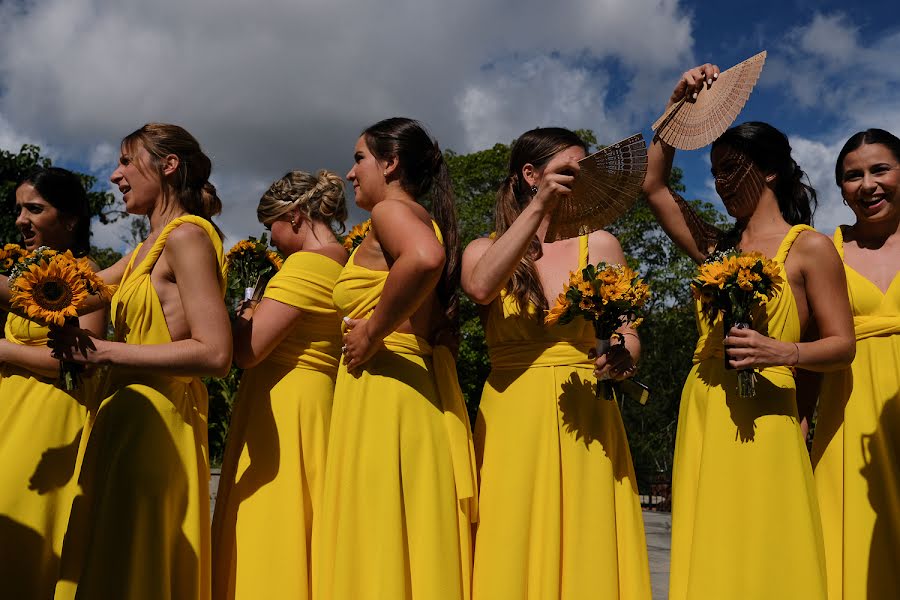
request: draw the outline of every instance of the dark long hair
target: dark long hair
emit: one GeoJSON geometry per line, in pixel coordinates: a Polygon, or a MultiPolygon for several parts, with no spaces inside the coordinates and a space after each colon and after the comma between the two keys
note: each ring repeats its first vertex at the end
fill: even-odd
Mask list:
{"type": "MultiPolygon", "coordinates": [[[[534,195],[521,173],[525,165],[531,163],[537,170],[543,167],[558,153],[572,146],[582,147],[587,153],[587,144],[573,132],[565,128],[551,127],[533,129],[522,134],[512,145],[507,177],[498,189],[495,207],[495,229],[497,237],[502,235],[513,223],[534,195]]],[[[506,286],[506,292],[514,297],[521,313],[525,314],[529,302],[538,307],[538,319],[542,321],[544,312],[549,308],[535,264],[541,253],[541,241],[535,236],[506,286]]]]}
{"type": "Polygon", "coordinates": [[[713,143],[712,148],[724,145],[744,153],[765,173],[773,173],[776,177],[775,193],[782,216],[790,225],[803,224],[810,225],[817,203],[817,196],[815,190],[802,180],[806,175],[791,155],[791,147],[787,137],[779,130],[764,122],[747,122],[740,125],[730,128],[713,143]]]}
{"type": "Polygon", "coordinates": [[[430,196],[432,214],[442,233],[446,260],[441,279],[437,287],[438,297],[453,327],[457,326],[459,306],[458,290],[460,277],[461,250],[454,196],[448,168],[437,142],[432,139],[422,124],[415,120],[402,117],[393,117],[378,122],[366,129],[363,133],[368,149],[378,159],[383,161],[395,157],[398,163],[397,172],[402,188],[418,201],[430,196]]]}
{"type": "Polygon", "coordinates": [[[884,146],[890,150],[896,160],[900,162],[900,138],[885,130],[876,128],[871,128],[864,131],[858,132],[849,138],[840,151],[836,161],[835,170],[835,179],[837,186],[841,186],[844,173],[844,168],[843,164],[844,160],[849,153],[856,150],[863,145],[875,144],[879,144],[884,146]]]}
{"type": "Polygon", "coordinates": [[[31,184],[40,196],[57,210],[61,214],[75,219],[75,226],[73,230],[73,243],[70,249],[75,256],[86,256],[90,250],[90,228],[91,214],[87,193],[80,178],[72,172],[58,167],[40,167],[33,169],[18,185],[31,184]]]}

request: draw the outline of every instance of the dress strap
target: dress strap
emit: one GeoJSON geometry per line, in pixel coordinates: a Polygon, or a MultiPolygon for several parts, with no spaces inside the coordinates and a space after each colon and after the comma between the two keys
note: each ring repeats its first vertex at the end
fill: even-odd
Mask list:
{"type": "Polygon", "coordinates": [[[838,226],[835,230],[833,237],[833,241],[836,248],[841,259],[844,260],[843,234],[843,226],[838,226]]]}
{"type": "Polygon", "coordinates": [[[579,236],[579,268],[582,269],[586,268],[589,263],[589,234],[579,236]]]}
{"type": "Polygon", "coordinates": [[[799,224],[793,226],[785,237],[780,246],[774,260],[781,263],[785,262],[788,254],[796,238],[804,231],[815,231],[811,226],[803,224],[799,224]]]}
{"type": "MultiPolygon", "coordinates": [[[[223,264],[224,252],[217,231],[208,220],[196,215],[184,215],[173,220],[165,226],[151,248],[147,255],[142,259],[141,263],[133,268],[133,272],[149,273],[154,266],[165,247],[168,235],[181,224],[190,223],[198,226],[205,231],[213,242],[219,264],[223,264]]],[[[224,284],[224,274],[219,270],[220,284],[224,284]]],[[[135,251],[135,257],[140,247],[140,246],[135,251]]]]}

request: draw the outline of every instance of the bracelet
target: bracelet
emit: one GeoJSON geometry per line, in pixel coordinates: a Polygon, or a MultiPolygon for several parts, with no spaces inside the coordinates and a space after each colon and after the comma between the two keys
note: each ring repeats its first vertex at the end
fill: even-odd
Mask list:
{"type": "Polygon", "coordinates": [[[800,352],[798,343],[794,342],[793,345],[795,346],[796,352],[796,358],[792,366],[797,366],[799,363],[800,356],[800,352]]]}

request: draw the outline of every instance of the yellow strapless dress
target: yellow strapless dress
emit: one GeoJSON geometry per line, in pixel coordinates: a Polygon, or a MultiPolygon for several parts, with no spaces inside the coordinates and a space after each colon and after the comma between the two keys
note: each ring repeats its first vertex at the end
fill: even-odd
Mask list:
{"type": "MultiPolygon", "coordinates": [[[[849,369],[825,374],[820,394],[813,450],[813,463],[822,517],[828,578],[829,600],[866,598],[870,600],[900,599],[900,419],[900,276],[896,276],[885,293],[849,266],[845,266],[857,341],[856,358],[849,369]]],[[[834,237],[837,249],[843,258],[843,235],[839,228],[834,237]]]]}
{"type": "MultiPolygon", "coordinates": [[[[413,335],[393,332],[384,339],[384,346],[355,377],[341,364],[336,381],[321,514],[314,523],[313,597],[331,600],[419,600],[466,599],[470,597],[472,548],[471,531],[476,509],[476,489],[471,434],[452,356],[444,346],[431,347],[427,341],[413,335]]],[[[389,272],[371,270],[355,265],[352,254],[334,289],[334,302],[341,314],[354,318],[368,318],[378,303],[389,272]]]]}
{"type": "MultiPolygon", "coordinates": [[[[77,451],[87,411],[81,400],[86,380],[76,392],[67,392],[55,386],[54,381],[12,364],[1,364],[0,369],[0,583],[0,596],[24,600],[52,598],[59,570],[59,558],[73,500],[78,490],[74,474],[77,451]]],[[[5,324],[5,338],[13,343],[31,346],[46,346],[48,328],[11,313],[5,324]]]]}
{"type": "MultiPolygon", "coordinates": [[[[738,396],[736,371],[725,369],[723,359],[723,326],[720,318],[712,325],[698,313],[697,321],[700,334],[693,366],[686,380],[680,407],[673,472],[673,523],[671,553],[670,599],[825,599],[826,578],[821,525],[811,466],[799,423],[793,374],[788,367],[767,367],[757,374],[756,398],[743,399],[738,396]]],[[[776,254],[784,282],[780,292],[754,318],[754,327],[775,339],[791,342],[799,341],[801,333],[796,304],[783,266],[795,238],[810,226],[793,226],[776,254]]]]}
{"type": "MultiPolygon", "coordinates": [[[[485,328],[492,368],[483,390],[475,434],[480,483],[479,516],[475,548],[473,597],[477,600],[530,600],[590,598],[649,599],[651,595],[646,545],[637,485],[624,427],[616,401],[596,397],[592,362],[586,354],[596,344],[592,326],[582,318],[563,326],[544,327],[531,315],[521,315],[514,298],[503,293],[488,309],[485,328]]],[[[588,263],[588,239],[580,237],[580,269],[588,263]]]]}
{"type": "MultiPolygon", "coordinates": [[[[81,496],[76,499],[63,549],[61,580],[57,586],[56,598],[119,598],[157,600],[203,599],[210,597],[209,480],[207,432],[208,395],[200,378],[170,376],[116,367],[108,370],[101,403],[89,414],[79,453],[81,496]]],[[[185,222],[204,228],[215,246],[220,276],[223,257],[221,241],[211,224],[198,216],[183,216],[167,224],[142,262],[134,265],[137,249],[110,304],[116,341],[132,344],[163,344],[172,342],[164,314],[151,280],[151,272],[165,246],[169,232],[185,222]]]]}
{"type": "Polygon", "coordinates": [[[325,256],[305,251],[289,255],[281,270],[270,280],[264,296],[303,311],[300,322],[260,365],[243,373],[226,444],[212,531],[213,549],[213,598],[248,598],[310,599],[312,526],[320,511],[331,408],[341,348],[341,322],[332,301],[332,292],[343,265],[325,256]]]}

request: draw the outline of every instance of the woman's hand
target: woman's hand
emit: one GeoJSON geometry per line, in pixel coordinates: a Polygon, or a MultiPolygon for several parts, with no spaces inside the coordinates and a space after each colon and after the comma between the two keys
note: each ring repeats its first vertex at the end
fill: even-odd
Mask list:
{"type": "Polygon", "coordinates": [[[344,333],[342,350],[343,362],[351,374],[372,358],[382,345],[380,339],[374,339],[370,336],[369,329],[370,323],[368,319],[352,319],[345,317],[344,321],[349,329],[344,333]]]}
{"type": "Polygon", "coordinates": [[[561,199],[570,195],[575,176],[580,169],[579,163],[564,152],[560,152],[544,167],[538,187],[538,190],[532,201],[544,214],[552,212],[561,199]]]}
{"type": "Polygon", "coordinates": [[[55,359],[85,365],[95,365],[101,362],[98,356],[98,342],[102,345],[103,341],[93,337],[89,331],[73,325],[65,325],[63,326],[50,326],[48,337],[48,346],[52,351],[51,355],[55,359]]]}
{"type": "Polygon", "coordinates": [[[704,88],[708,89],[712,87],[719,74],[719,68],[715,65],[708,63],[695,67],[683,73],[675,87],[667,105],[667,108],[685,98],[690,102],[696,100],[699,94],[704,88]]]}
{"type": "Polygon", "coordinates": [[[728,364],[735,369],[741,369],[762,368],[772,366],[792,366],[796,364],[799,354],[799,349],[796,344],[772,339],[752,329],[732,327],[724,341],[725,351],[728,358],[728,364]]]}
{"type": "Polygon", "coordinates": [[[595,367],[593,375],[599,380],[610,379],[618,381],[632,377],[636,373],[637,367],[631,354],[624,343],[618,343],[614,342],[606,353],[596,356],[596,352],[593,348],[589,353],[589,358],[595,358],[594,363],[595,367]]]}

